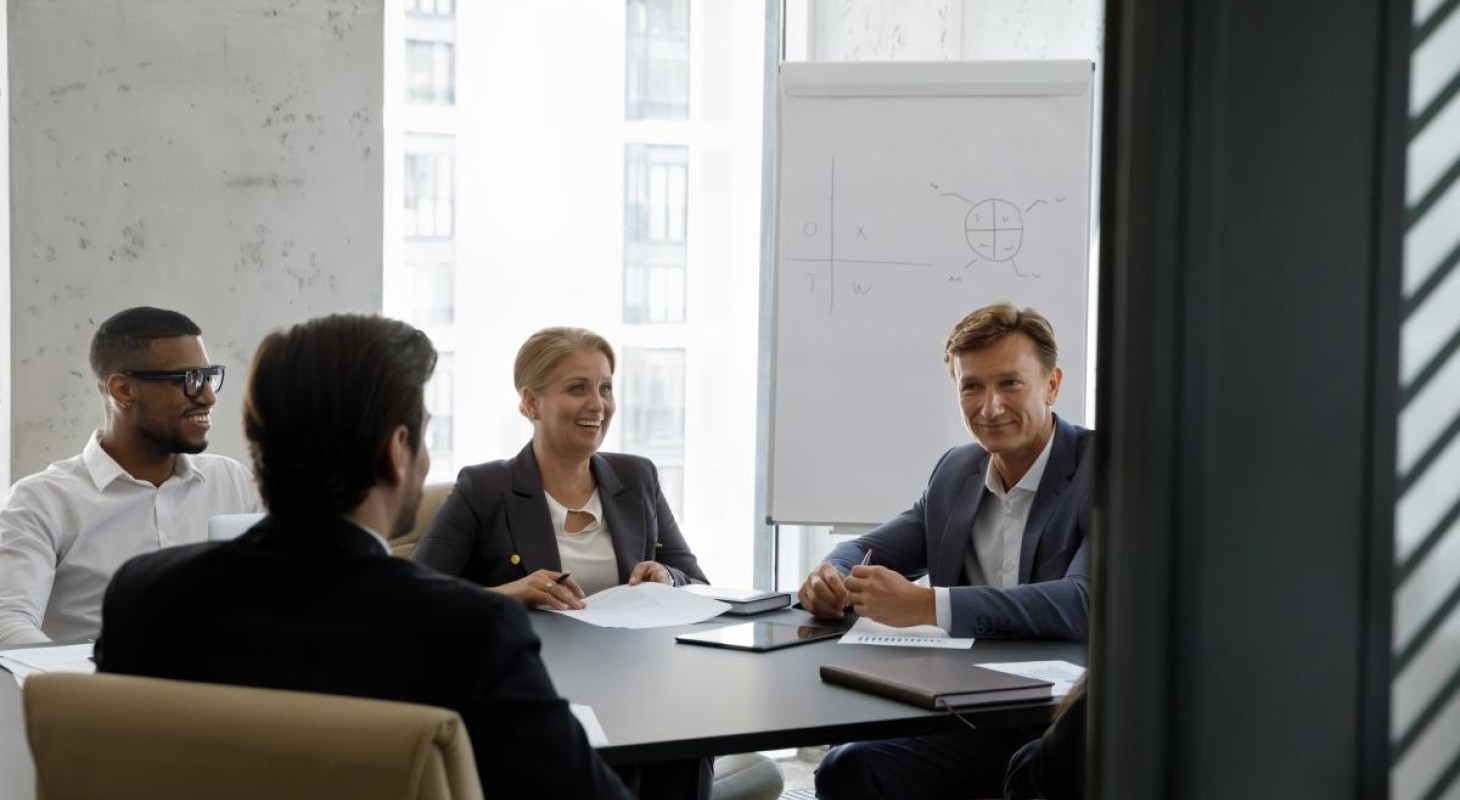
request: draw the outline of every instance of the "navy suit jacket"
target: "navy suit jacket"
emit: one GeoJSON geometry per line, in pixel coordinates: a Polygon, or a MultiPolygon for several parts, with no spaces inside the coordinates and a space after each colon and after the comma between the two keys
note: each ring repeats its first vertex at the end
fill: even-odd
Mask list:
{"type": "MultiPolygon", "coordinates": [[[[1037,638],[1085,641],[1088,635],[1089,545],[1093,432],[1055,417],[1054,443],[1032,505],[1022,540],[1017,587],[964,586],[963,558],[970,545],[974,521],[986,493],[985,476],[990,463],[989,453],[975,443],[950,449],[938,463],[921,498],[910,509],[859,538],[839,545],[824,559],[845,574],[858,564],[868,547],[874,551],[872,563],[890,568],[913,580],[927,575],[932,586],[950,587],[952,635],[991,638],[1037,638]]],[[[995,574],[998,570],[986,568],[984,574],[995,574]]]]}
{"type": "MultiPolygon", "coordinates": [[[[530,442],[516,457],[462,468],[455,486],[413,552],[413,560],[448,574],[460,576],[483,586],[497,586],[514,581],[542,568],[561,572],[562,565],[537,461],[530,442]]],[[[657,471],[650,460],[628,454],[597,453],[590,462],[617,561],[619,583],[626,583],[635,564],[650,559],[668,567],[676,585],[708,582],[679,529],[659,486],[657,471]]]]}
{"type": "Polygon", "coordinates": [[[375,538],[342,518],[304,527],[270,516],[234,541],[171,548],[130,559],[115,575],[106,592],[96,657],[100,671],[177,679],[379,698],[438,706],[458,711],[467,726],[484,792],[487,796],[629,798],[629,792],[591,749],[584,732],[554,688],[539,655],[539,643],[519,602],[385,554],[375,538]]]}

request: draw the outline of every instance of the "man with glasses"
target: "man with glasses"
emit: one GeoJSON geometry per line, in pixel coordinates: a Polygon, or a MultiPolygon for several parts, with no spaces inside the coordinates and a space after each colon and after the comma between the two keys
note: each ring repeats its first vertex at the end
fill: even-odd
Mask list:
{"type": "Polygon", "coordinates": [[[102,596],[113,573],[130,557],[176,545],[204,541],[210,515],[259,511],[258,493],[248,470],[234,459],[204,454],[217,392],[223,388],[225,367],[210,363],[197,325],[181,313],[148,307],[125,309],[102,323],[91,341],[90,360],[104,408],[103,426],[92,434],[81,454],[52,464],[48,469],[17,482],[0,514],[0,645],[93,638],[99,630],[102,596]]]}

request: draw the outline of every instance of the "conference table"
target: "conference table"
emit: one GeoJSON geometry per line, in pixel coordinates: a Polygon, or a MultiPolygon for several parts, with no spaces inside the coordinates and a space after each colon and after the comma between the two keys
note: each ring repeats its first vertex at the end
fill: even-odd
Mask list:
{"type": "MultiPolygon", "coordinates": [[[[963,724],[946,712],[928,710],[819,681],[819,667],[824,664],[858,665],[929,655],[973,663],[1048,660],[1085,664],[1084,644],[1046,641],[976,641],[971,650],[939,650],[839,644],[829,639],[769,652],[748,652],[676,643],[676,633],[753,620],[798,624],[815,622],[805,611],[786,609],[750,618],[721,617],[698,625],[634,630],[601,628],[549,612],[531,612],[532,623],[542,642],[542,655],[558,691],[571,702],[591,706],[609,741],[598,750],[609,763],[630,763],[949,731],[963,724]]],[[[34,777],[26,744],[19,690],[12,678],[0,670],[0,800],[32,798],[34,777]]],[[[959,711],[966,720],[980,727],[1000,727],[1041,723],[1050,717],[1053,700],[1029,704],[977,708],[959,711]]]]}
{"type": "MultiPolygon", "coordinates": [[[[742,622],[748,618],[721,617],[695,626],[633,630],[599,628],[552,613],[534,612],[533,624],[543,643],[542,653],[558,692],[573,702],[591,705],[609,741],[598,752],[612,764],[774,749],[952,730],[963,724],[947,712],[927,710],[820,681],[819,667],[824,664],[859,665],[933,654],[970,663],[1049,660],[1086,664],[1084,644],[1042,641],[977,641],[971,650],[940,650],[839,644],[829,639],[768,652],[749,652],[679,643],[673,637],[680,632],[742,622]]],[[[1050,702],[960,710],[969,722],[990,728],[1047,722],[1055,703],[1050,702]]],[[[815,622],[805,611],[788,609],[748,619],[794,624],[815,622]]]]}

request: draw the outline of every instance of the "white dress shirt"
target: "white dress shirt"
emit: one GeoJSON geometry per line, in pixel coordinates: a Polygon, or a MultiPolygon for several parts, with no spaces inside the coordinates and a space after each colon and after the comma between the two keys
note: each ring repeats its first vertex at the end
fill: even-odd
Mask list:
{"type": "Polygon", "coordinates": [[[208,518],[216,514],[260,512],[258,491],[249,470],[233,459],[216,455],[178,455],[173,474],[160,487],[130,476],[100,445],[94,432],[81,454],[52,464],[48,469],[17,481],[0,513],[0,645],[92,638],[99,632],[103,596],[112,574],[130,557],[172,546],[206,541],[208,518]]]}
{"type": "Polygon", "coordinates": [[[618,567],[607,522],[604,518],[598,490],[596,489],[582,508],[569,509],[550,494],[544,492],[555,533],[563,571],[570,574],[588,596],[619,584],[618,567]],[[570,511],[583,513],[592,517],[592,521],[579,532],[571,533],[566,530],[566,519],[570,511]]]}
{"type": "MultiPolygon", "coordinates": [[[[968,585],[1004,588],[1017,585],[1023,538],[1032,505],[1048,461],[1055,437],[1052,432],[1044,448],[1029,469],[1016,485],[1006,491],[1002,479],[991,460],[985,475],[986,494],[981,503],[972,528],[970,547],[965,551],[964,570],[968,585]]],[[[938,626],[946,630],[951,629],[951,604],[948,587],[936,587],[935,592],[935,612],[938,626]]]]}

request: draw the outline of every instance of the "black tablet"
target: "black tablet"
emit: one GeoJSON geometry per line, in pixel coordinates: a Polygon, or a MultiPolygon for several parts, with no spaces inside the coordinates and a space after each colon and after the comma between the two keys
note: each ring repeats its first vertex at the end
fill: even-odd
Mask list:
{"type": "Polygon", "coordinates": [[[797,625],[767,622],[750,622],[697,632],[680,634],[675,637],[677,642],[751,651],[767,651],[840,636],[845,632],[836,628],[812,625],[797,625]]]}

